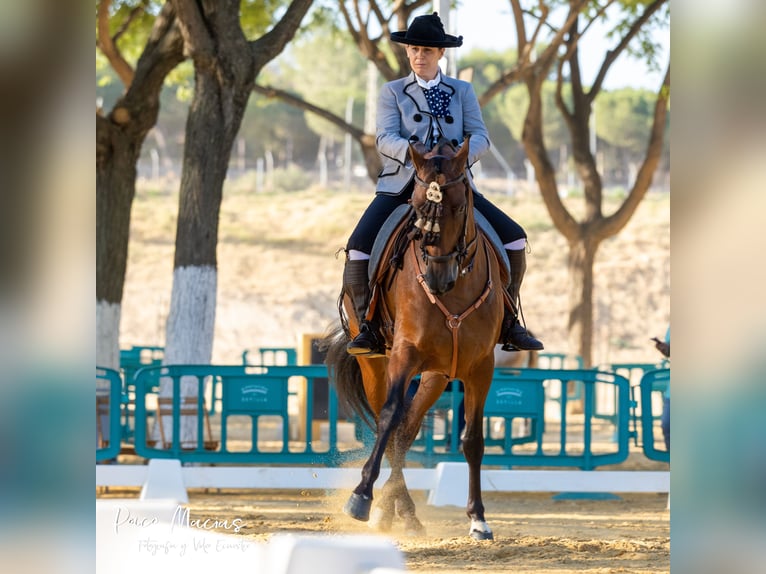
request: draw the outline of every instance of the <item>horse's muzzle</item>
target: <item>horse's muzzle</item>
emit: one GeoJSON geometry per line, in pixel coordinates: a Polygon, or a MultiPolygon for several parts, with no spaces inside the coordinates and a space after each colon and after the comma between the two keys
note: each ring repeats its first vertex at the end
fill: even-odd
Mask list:
{"type": "Polygon", "coordinates": [[[430,292],[435,295],[441,295],[451,290],[455,285],[458,275],[459,267],[456,261],[450,261],[449,263],[429,264],[426,269],[425,276],[425,282],[430,292]]]}

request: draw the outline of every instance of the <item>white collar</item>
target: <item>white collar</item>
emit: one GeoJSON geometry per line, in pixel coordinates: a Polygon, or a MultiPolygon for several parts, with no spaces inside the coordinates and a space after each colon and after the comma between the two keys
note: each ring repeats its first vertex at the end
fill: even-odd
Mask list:
{"type": "Polygon", "coordinates": [[[438,85],[441,81],[441,73],[439,69],[436,76],[433,80],[427,81],[421,78],[416,74],[414,74],[416,80],[419,86],[425,89],[430,89],[438,85]]]}

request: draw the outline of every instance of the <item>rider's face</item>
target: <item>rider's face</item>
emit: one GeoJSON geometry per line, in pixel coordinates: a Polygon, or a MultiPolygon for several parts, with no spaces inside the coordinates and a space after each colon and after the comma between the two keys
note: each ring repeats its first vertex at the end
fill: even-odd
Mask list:
{"type": "Polygon", "coordinates": [[[444,54],[446,48],[440,48],[406,45],[406,50],[410,65],[413,71],[420,77],[425,80],[431,80],[435,78],[438,72],[438,65],[439,61],[444,54]]]}

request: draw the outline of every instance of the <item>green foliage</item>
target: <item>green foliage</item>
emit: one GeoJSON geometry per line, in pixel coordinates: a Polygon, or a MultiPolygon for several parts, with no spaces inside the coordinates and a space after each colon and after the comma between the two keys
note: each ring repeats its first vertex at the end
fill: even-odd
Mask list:
{"type": "Polygon", "coordinates": [[[283,0],[242,0],[240,8],[240,21],[244,34],[248,39],[253,40],[261,36],[279,20],[284,11],[280,9],[288,4],[283,0]]]}
{"type": "MultiPolygon", "coordinates": [[[[304,34],[292,44],[286,57],[272,65],[264,81],[278,85],[284,89],[298,94],[308,102],[327,110],[344,118],[348,99],[353,97],[354,103],[353,123],[361,127],[364,113],[367,62],[347,36],[338,32],[334,27],[313,29],[304,34]]],[[[306,124],[316,134],[329,136],[336,141],[342,139],[344,132],[312,113],[306,113],[306,124]]]]}
{"type": "Polygon", "coordinates": [[[628,88],[602,93],[595,101],[596,125],[598,137],[613,146],[622,148],[634,154],[642,154],[645,150],[653,119],[653,110],[656,99],[656,95],[647,90],[639,90],[628,88]]]}
{"type": "MultiPolygon", "coordinates": [[[[547,149],[557,149],[561,146],[569,143],[569,131],[555,103],[556,85],[553,81],[545,81],[542,87],[543,109],[543,135],[547,149]]],[[[517,140],[521,140],[521,136],[529,101],[526,87],[522,85],[515,85],[508,89],[501,97],[497,98],[502,120],[517,140]]],[[[569,99],[571,95],[568,85],[564,85],[564,101],[569,99]]]]}
{"type": "MultiPolygon", "coordinates": [[[[164,2],[153,0],[114,0],[110,8],[109,28],[112,36],[127,25],[131,17],[129,24],[121,34],[116,43],[117,48],[128,63],[134,67],[146,45],[157,15],[160,11],[164,2]]],[[[240,22],[246,37],[251,40],[257,39],[269,30],[281,17],[287,4],[286,0],[242,0],[240,8],[240,22]]],[[[190,101],[193,90],[193,67],[190,62],[185,62],[169,73],[165,81],[166,85],[175,86],[176,97],[183,102],[190,101]]],[[[108,61],[98,49],[96,49],[96,83],[100,88],[118,80],[112,72],[108,61]]]]}
{"type": "Polygon", "coordinates": [[[269,152],[274,155],[276,163],[284,163],[295,161],[304,164],[314,160],[317,151],[318,137],[306,125],[306,114],[301,110],[275,99],[253,94],[250,99],[241,127],[239,135],[248,142],[248,157],[262,157],[269,152]]]}

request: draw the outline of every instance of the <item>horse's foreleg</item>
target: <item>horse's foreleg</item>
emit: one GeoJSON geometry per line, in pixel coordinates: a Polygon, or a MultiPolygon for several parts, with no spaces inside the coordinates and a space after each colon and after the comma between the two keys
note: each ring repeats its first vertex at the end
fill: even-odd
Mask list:
{"type": "Polygon", "coordinates": [[[390,387],[387,398],[378,417],[377,434],[376,440],[369,458],[362,469],[362,478],[342,510],[356,520],[368,521],[373,497],[373,486],[379,475],[381,462],[391,434],[401,421],[404,410],[404,384],[410,377],[397,379],[390,387]]]}
{"type": "Polygon", "coordinates": [[[401,424],[398,426],[390,446],[388,454],[392,469],[390,480],[396,487],[394,491],[396,512],[405,524],[405,532],[412,536],[425,536],[425,529],[416,515],[416,507],[407,488],[403,472],[405,465],[406,455],[420,430],[423,419],[426,413],[446,387],[447,381],[443,375],[424,373],[417,391],[407,409],[401,424]]]}
{"type": "Polygon", "coordinates": [[[483,410],[484,404],[491,380],[491,374],[488,379],[480,383],[478,378],[471,384],[465,383],[465,404],[466,420],[465,437],[463,443],[464,454],[469,468],[469,491],[466,512],[471,521],[470,532],[471,537],[478,540],[493,540],[493,534],[485,519],[481,488],[481,467],[484,451],[483,422],[483,410]]]}

